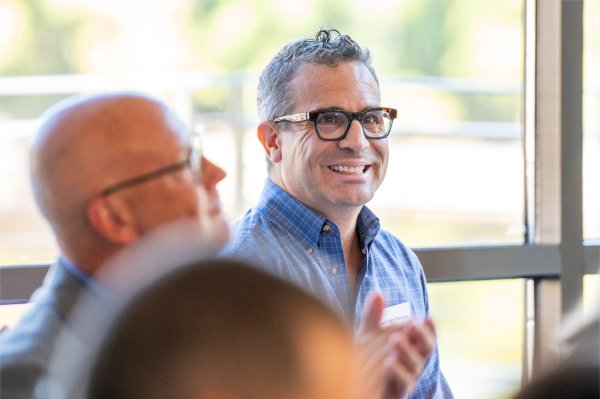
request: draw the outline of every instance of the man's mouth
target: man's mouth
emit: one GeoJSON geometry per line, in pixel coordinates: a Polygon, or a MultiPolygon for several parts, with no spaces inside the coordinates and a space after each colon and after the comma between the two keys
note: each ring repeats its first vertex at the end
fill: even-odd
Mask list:
{"type": "Polygon", "coordinates": [[[359,175],[364,173],[369,167],[368,165],[355,166],[335,165],[331,165],[330,164],[329,169],[337,173],[348,175],[359,175]]]}

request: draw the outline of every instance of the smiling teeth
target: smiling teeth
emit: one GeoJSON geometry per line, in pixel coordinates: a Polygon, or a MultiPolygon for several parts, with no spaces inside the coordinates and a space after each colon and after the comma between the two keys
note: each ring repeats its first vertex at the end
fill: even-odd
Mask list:
{"type": "Polygon", "coordinates": [[[351,174],[361,174],[364,172],[365,166],[361,166],[353,167],[338,165],[334,165],[330,166],[330,169],[336,172],[346,173],[351,174]]]}

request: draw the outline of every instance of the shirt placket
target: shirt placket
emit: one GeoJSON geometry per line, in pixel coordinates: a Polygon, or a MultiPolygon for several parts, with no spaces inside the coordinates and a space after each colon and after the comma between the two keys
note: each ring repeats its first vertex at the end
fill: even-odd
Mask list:
{"type": "Polygon", "coordinates": [[[326,221],[322,227],[319,239],[322,250],[321,271],[331,286],[330,295],[334,295],[337,301],[342,304],[344,313],[348,320],[352,320],[353,310],[354,310],[353,295],[350,291],[349,280],[339,233],[339,231],[333,223],[326,221]]]}
{"type": "MultiPolygon", "coordinates": [[[[353,311],[354,309],[353,321],[356,328],[359,325],[367,293],[373,290],[372,284],[369,283],[370,279],[365,279],[365,277],[370,270],[370,244],[372,241],[365,243],[362,248],[363,258],[359,272],[357,277],[355,290],[353,294],[353,311]]],[[[362,238],[360,242],[363,242],[362,238]]]]}

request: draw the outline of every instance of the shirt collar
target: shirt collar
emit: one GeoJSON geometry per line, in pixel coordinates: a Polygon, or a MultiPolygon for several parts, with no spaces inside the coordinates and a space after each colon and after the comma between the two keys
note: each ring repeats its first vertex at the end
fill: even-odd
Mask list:
{"type": "Polygon", "coordinates": [[[90,276],[85,273],[82,269],[77,266],[72,262],[65,256],[61,255],[58,260],[58,263],[78,281],[84,285],[88,285],[90,281],[90,276]]]}
{"type": "Polygon", "coordinates": [[[357,230],[362,242],[364,246],[369,246],[378,233],[380,229],[380,221],[371,210],[367,206],[363,206],[357,220],[357,230]]]}
{"type": "MultiPolygon", "coordinates": [[[[265,210],[267,218],[285,227],[289,230],[298,232],[299,235],[306,239],[309,244],[317,245],[323,227],[325,223],[334,224],[316,211],[308,207],[296,199],[268,178],[259,202],[258,208],[265,210]]],[[[363,206],[357,220],[357,230],[364,245],[369,245],[377,234],[380,228],[379,220],[372,211],[365,206],[363,206]]]]}
{"type": "Polygon", "coordinates": [[[290,231],[295,232],[307,241],[310,245],[317,245],[322,227],[326,221],[326,218],[314,210],[308,207],[289,194],[269,179],[267,179],[259,204],[259,208],[264,209],[268,220],[272,220],[277,224],[281,225],[290,231]]]}
{"type": "Polygon", "coordinates": [[[88,289],[93,292],[97,295],[101,295],[103,296],[108,294],[106,290],[99,284],[89,275],[86,273],[78,266],[70,260],[64,255],[61,255],[58,260],[58,263],[70,274],[79,282],[88,289]]]}

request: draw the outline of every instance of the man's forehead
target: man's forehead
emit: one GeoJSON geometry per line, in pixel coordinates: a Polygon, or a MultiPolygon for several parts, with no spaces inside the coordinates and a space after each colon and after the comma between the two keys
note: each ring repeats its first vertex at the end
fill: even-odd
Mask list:
{"type": "Polygon", "coordinates": [[[344,79],[362,81],[366,83],[371,84],[377,87],[377,83],[366,64],[362,62],[355,61],[353,62],[342,62],[338,65],[332,66],[325,64],[305,63],[298,67],[291,81],[299,80],[307,84],[314,82],[321,83],[323,80],[328,81],[334,76],[337,80],[344,79]]]}
{"type": "Polygon", "coordinates": [[[310,105],[319,108],[346,108],[348,101],[360,99],[364,107],[371,106],[378,106],[380,102],[380,92],[377,83],[366,66],[359,62],[344,62],[335,67],[322,64],[305,64],[299,68],[289,86],[292,92],[292,97],[296,105],[301,107],[310,105]]]}
{"type": "Polygon", "coordinates": [[[187,148],[187,130],[182,122],[168,112],[162,111],[144,115],[136,110],[131,109],[121,113],[99,115],[94,113],[97,118],[91,115],[81,114],[60,121],[48,129],[52,131],[42,140],[40,150],[50,158],[54,158],[57,152],[63,153],[65,148],[71,149],[68,153],[72,157],[58,157],[63,158],[81,158],[80,161],[116,162],[128,158],[132,161],[136,159],[174,157],[187,148]]]}

